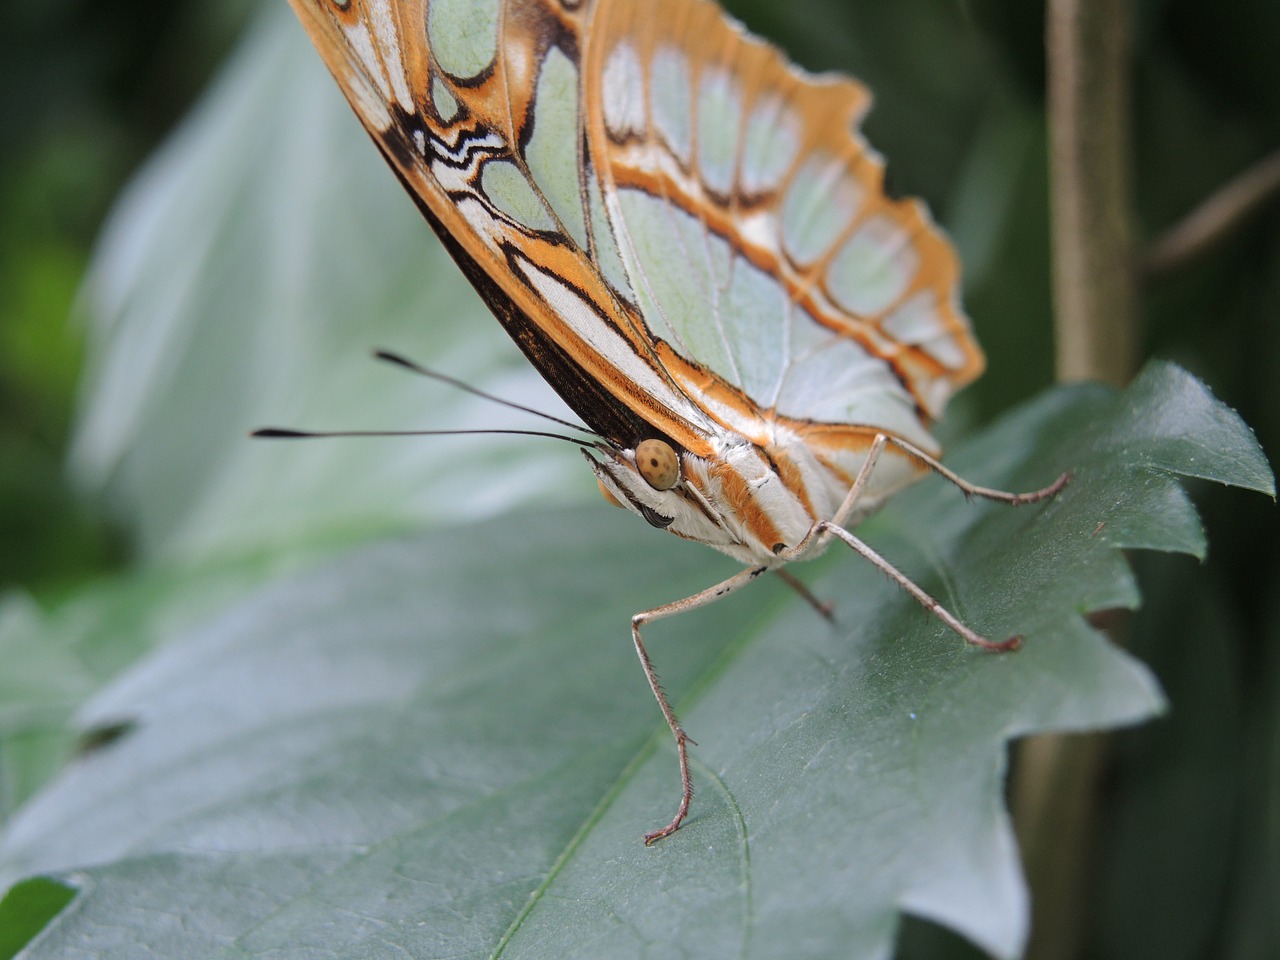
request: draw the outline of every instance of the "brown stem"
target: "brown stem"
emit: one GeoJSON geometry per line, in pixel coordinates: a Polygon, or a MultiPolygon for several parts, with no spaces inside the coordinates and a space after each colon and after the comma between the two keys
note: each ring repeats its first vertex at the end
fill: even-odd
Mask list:
{"type": "Polygon", "coordinates": [[[1153,243],[1142,261],[1143,278],[1152,278],[1168,273],[1193,261],[1223,241],[1268,203],[1280,195],[1280,149],[1248,168],[1212,194],[1153,243]]]}
{"type": "MultiPolygon", "coordinates": [[[[1137,298],[1132,252],[1129,74],[1130,58],[1130,14],[1128,0],[1047,0],[1047,43],[1053,272],[1058,380],[1094,379],[1122,386],[1133,375],[1138,351],[1137,298]]],[[[1102,737],[1041,736],[1022,743],[1011,786],[1013,810],[1033,901],[1029,960],[1069,960],[1080,955],[1087,926],[1099,783],[1107,752],[1102,737]]]]}
{"type": "Polygon", "coordinates": [[[1057,371],[1059,380],[1096,379],[1118,385],[1126,384],[1134,370],[1137,353],[1136,304],[1132,257],[1129,90],[1129,5],[1127,0],[1048,0],[1047,25],[1053,261],[1057,371]]]}

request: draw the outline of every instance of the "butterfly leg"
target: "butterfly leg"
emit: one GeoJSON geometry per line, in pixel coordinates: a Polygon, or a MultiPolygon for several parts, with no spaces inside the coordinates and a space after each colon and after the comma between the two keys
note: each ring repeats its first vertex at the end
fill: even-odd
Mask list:
{"type": "Polygon", "coordinates": [[[646,623],[703,607],[735,591],[764,573],[769,567],[758,566],[748,568],[720,583],[689,597],[635,614],[632,618],[631,627],[633,642],[651,689],[676,742],[678,752],[681,783],[681,798],[677,812],[668,825],[645,836],[644,843],[650,845],[676,831],[687,816],[693,793],[692,778],[688,758],[687,744],[693,743],[681,726],[662,687],[641,637],[640,628],[646,623]]]}
{"type": "Polygon", "coordinates": [[[813,544],[830,536],[837,537],[876,566],[942,622],[969,643],[982,648],[1000,652],[1014,650],[1021,646],[1022,638],[1016,635],[1002,641],[991,641],[972,630],[891,563],[843,526],[852,512],[877,462],[887,445],[891,443],[959,488],[967,497],[976,496],[1014,505],[1036,502],[1056,495],[1071,479],[1071,473],[1063,473],[1050,485],[1037,491],[1021,494],[1005,492],[970,483],[915,446],[901,439],[884,434],[877,434],[848,494],[832,520],[816,523],[800,542],[778,555],[785,561],[799,559],[810,550],[813,544]]]}
{"type": "MultiPolygon", "coordinates": [[[[900,438],[881,433],[876,435],[865,460],[853,484],[830,524],[843,528],[853,510],[875,466],[887,445],[893,445],[961,490],[966,497],[978,497],[1012,505],[1020,505],[1042,501],[1053,497],[1071,480],[1071,472],[1064,472],[1052,483],[1044,488],[1026,493],[1013,493],[973,484],[958,475],[921,449],[900,438]]],[[[812,531],[802,542],[806,550],[813,535],[812,531]]],[[[799,544],[794,550],[802,552],[799,544]]]]}
{"type": "Polygon", "coordinates": [[[820,615],[829,622],[835,622],[834,611],[832,603],[818,599],[801,580],[788,572],[785,567],[777,567],[773,570],[782,580],[820,615]]]}
{"type": "Polygon", "coordinates": [[[1051,484],[1038,490],[1025,493],[1013,493],[973,484],[956,474],[936,459],[903,439],[882,434],[877,436],[878,441],[882,436],[886,443],[894,445],[905,453],[945,479],[961,490],[966,497],[978,497],[1011,505],[1020,505],[1042,501],[1054,497],[1072,478],[1071,472],[1064,472],[1051,484]]]}
{"type": "Polygon", "coordinates": [[[872,563],[899,585],[929,612],[969,643],[987,650],[1005,652],[1018,649],[1022,643],[1022,636],[1015,635],[1003,641],[993,641],[982,636],[967,626],[928,593],[862,540],[843,528],[824,521],[817,526],[825,528],[825,532],[842,540],[856,552],[872,563]]]}

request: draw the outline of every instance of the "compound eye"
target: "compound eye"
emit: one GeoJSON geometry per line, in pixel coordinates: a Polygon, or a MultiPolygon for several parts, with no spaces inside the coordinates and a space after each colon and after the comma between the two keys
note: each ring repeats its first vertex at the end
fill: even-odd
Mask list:
{"type": "Polygon", "coordinates": [[[647,439],[638,444],[635,451],[635,458],[638,471],[646,482],[653,488],[660,491],[670,490],[680,478],[680,465],[678,456],[674,449],[662,439],[647,439]]]}

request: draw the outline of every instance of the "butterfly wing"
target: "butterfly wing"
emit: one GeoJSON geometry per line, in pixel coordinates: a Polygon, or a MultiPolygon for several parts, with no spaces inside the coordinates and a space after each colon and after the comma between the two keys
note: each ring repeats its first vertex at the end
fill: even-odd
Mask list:
{"type": "MultiPolygon", "coordinates": [[[[953,391],[980,373],[983,359],[958,304],[957,257],[918,202],[885,197],[882,163],[857,132],[870,95],[854,80],[807,76],[703,0],[290,0],[371,135],[469,278],[535,365],[589,426],[626,447],[658,432],[701,458],[716,456],[715,435],[730,431],[770,452],[785,482],[824,490],[799,499],[826,507],[847,488],[875,431],[888,431],[934,451],[927,426],[953,391]]],[[[883,495],[916,471],[905,459],[897,471],[880,468],[874,494],[883,495]]]]}
{"type": "Polygon", "coordinates": [[[602,212],[586,185],[592,178],[578,102],[574,16],[560,21],[558,5],[474,0],[290,0],[309,34],[371,136],[458,263],[520,346],[558,392],[593,429],[627,446],[653,432],[653,421],[665,422],[670,436],[688,449],[703,447],[708,418],[675,385],[658,364],[633,310],[614,295],[606,278],[616,261],[592,239],[586,223],[600,224],[602,212]]]}
{"type": "Polygon", "coordinates": [[[927,449],[934,446],[924,427],[954,391],[980,374],[984,362],[958,301],[959,269],[954,251],[917,200],[891,200],[883,190],[883,163],[857,131],[871,100],[864,86],[846,78],[806,76],[771,47],[745,34],[711,3],[694,0],[653,0],[647,3],[596,3],[584,53],[585,93],[590,145],[605,183],[603,189],[636,300],[650,331],[663,345],[663,360],[685,390],[696,391],[709,372],[735,389],[738,415],[780,421],[818,443],[854,443],[867,426],[893,432],[927,449]]]}

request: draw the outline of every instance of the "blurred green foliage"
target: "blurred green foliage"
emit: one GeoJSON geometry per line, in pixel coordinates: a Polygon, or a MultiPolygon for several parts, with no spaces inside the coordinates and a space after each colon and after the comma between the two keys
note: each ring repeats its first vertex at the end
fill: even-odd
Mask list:
{"type": "MultiPolygon", "coordinates": [[[[8,28],[0,34],[0,582],[50,597],[124,562],[127,552],[100,513],[70,490],[62,465],[82,355],[82,330],[68,321],[99,224],[128,175],[180,118],[229,49],[250,5],[246,0],[221,5],[133,0],[107,5],[61,1],[5,5],[8,28]]],[[[1274,504],[1237,491],[1204,488],[1198,498],[1213,544],[1207,568],[1167,557],[1143,562],[1149,611],[1133,623],[1134,647],[1155,667],[1173,696],[1175,719],[1123,737],[1108,786],[1093,956],[1274,956],[1279,882],[1276,774],[1280,725],[1280,545],[1274,504]],[[1157,950],[1161,904],[1174,902],[1197,934],[1157,950]]],[[[877,94],[867,136],[886,157],[896,191],[923,195],[960,244],[968,274],[967,302],[990,361],[990,371],[959,405],[961,417],[982,421],[1052,382],[1042,5],[1026,0],[811,0],[792,3],[739,0],[729,8],[811,69],[840,69],[860,75],[877,94]]],[[[1134,95],[1134,179],[1140,235],[1149,243],[1219,185],[1280,144],[1280,4],[1259,0],[1226,0],[1211,7],[1189,0],[1143,0],[1138,6],[1134,95]]],[[[1202,378],[1255,429],[1265,451],[1280,450],[1280,210],[1273,202],[1218,250],[1144,290],[1143,354],[1174,359],[1202,378]]],[[[968,949],[913,929],[906,939],[920,957],[968,949]]]]}
{"type": "Polygon", "coordinates": [[[70,323],[74,299],[98,230],[112,201],[129,175],[185,111],[228,50],[244,20],[245,2],[215,5],[139,0],[106,6],[75,0],[55,0],[45,4],[4,3],[5,29],[0,36],[0,587],[20,583],[29,588],[69,586],[84,575],[120,560],[120,550],[100,518],[86,509],[66,484],[63,460],[81,362],[82,329],[70,323]]]}

